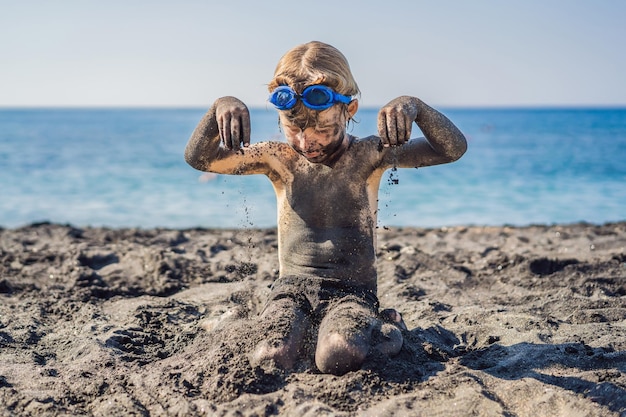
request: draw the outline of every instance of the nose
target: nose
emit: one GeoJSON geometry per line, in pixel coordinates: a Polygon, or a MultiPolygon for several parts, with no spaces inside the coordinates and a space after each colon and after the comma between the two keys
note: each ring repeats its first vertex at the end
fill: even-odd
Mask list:
{"type": "Polygon", "coordinates": [[[300,131],[296,136],[296,138],[298,142],[299,147],[302,149],[306,149],[308,142],[306,133],[304,131],[300,131]]]}

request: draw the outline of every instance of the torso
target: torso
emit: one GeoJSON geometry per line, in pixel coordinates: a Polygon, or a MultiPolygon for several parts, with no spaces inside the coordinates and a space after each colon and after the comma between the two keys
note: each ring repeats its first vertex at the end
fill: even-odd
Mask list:
{"type": "Polygon", "coordinates": [[[311,163],[296,153],[284,149],[284,167],[270,176],[277,195],[280,275],[303,275],[337,279],[353,284],[361,285],[376,290],[375,245],[375,231],[377,219],[377,196],[380,179],[384,170],[377,166],[378,156],[378,141],[373,139],[355,139],[332,167],[317,163],[311,163]]]}

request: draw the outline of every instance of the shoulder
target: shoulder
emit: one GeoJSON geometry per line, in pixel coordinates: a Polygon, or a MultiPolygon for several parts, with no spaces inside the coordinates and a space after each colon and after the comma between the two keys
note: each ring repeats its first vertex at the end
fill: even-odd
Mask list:
{"type": "Polygon", "coordinates": [[[351,141],[350,148],[350,152],[355,153],[359,155],[363,158],[373,158],[375,159],[379,157],[381,152],[383,149],[382,143],[379,137],[371,135],[366,137],[360,138],[353,137],[351,141]]]}
{"type": "Polygon", "coordinates": [[[373,147],[377,150],[380,146],[382,149],[382,143],[380,137],[373,135],[372,135],[365,137],[361,138],[353,137],[352,143],[356,146],[369,148],[373,147]]]}
{"type": "Polygon", "coordinates": [[[381,140],[378,136],[371,135],[363,138],[353,138],[349,150],[351,157],[359,160],[375,168],[379,166],[384,154],[384,149],[381,140]]]}
{"type": "Polygon", "coordinates": [[[299,156],[295,150],[288,144],[284,142],[272,141],[253,143],[248,147],[241,150],[247,160],[261,162],[267,169],[265,174],[269,176],[272,182],[280,178],[284,178],[286,173],[292,169],[294,164],[298,161],[299,156]]]}

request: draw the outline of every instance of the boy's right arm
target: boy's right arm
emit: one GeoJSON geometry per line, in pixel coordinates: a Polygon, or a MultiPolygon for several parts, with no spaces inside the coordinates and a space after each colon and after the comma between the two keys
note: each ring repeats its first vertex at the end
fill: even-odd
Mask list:
{"type": "Polygon", "coordinates": [[[266,165],[263,160],[264,152],[244,152],[242,148],[250,148],[250,118],[249,111],[245,104],[234,97],[222,97],[215,102],[201,120],[190,138],[185,150],[185,159],[189,165],[198,170],[223,174],[242,174],[267,173],[266,165]]]}

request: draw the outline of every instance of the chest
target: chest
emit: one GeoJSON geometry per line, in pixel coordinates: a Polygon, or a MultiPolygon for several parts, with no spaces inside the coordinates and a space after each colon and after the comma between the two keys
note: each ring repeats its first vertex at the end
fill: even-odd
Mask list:
{"type": "Polygon", "coordinates": [[[303,220],[311,224],[324,224],[331,223],[351,225],[361,217],[360,213],[369,213],[371,209],[371,202],[375,201],[378,187],[378,183],[372,180],[373,170],[362,164],[350,163],[353,161],[344,161],[344,163],[330,167],[319,164],[301,164],[292,171],[290,180],[285,184],[283,197],[284,209],[291,211],[303,220]]]}

